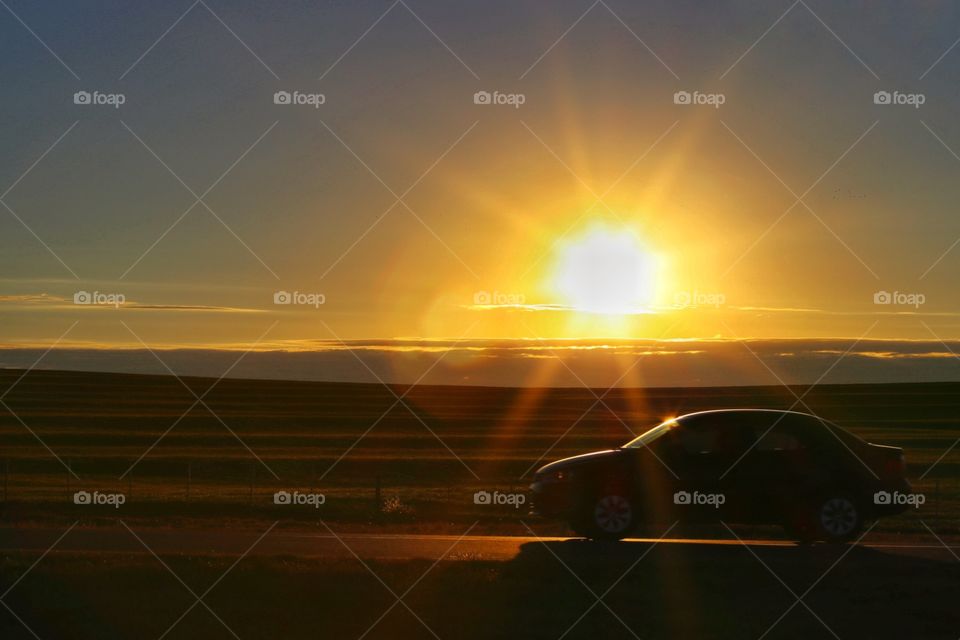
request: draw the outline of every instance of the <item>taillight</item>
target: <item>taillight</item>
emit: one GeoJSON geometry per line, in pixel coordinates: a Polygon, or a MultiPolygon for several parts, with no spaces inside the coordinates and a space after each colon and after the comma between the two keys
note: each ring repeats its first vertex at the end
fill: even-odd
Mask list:
{"type": "Polygon", "coordinates": [[[905,475],[906,467],[905,458],[902,452],[897,457],[890,457],[886,460],[883,471],[885,476],[890,477],[901,477],[905,475]]]}

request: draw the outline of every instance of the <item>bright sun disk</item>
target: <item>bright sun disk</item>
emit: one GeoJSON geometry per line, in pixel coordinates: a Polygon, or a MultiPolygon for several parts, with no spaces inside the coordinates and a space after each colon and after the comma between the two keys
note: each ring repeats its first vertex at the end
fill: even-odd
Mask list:
{"type": "Polygon", "coordinates": [[[641,245],[639,238],[630,229],[613,229],[605,227],[593,227],[578,239],[568,242],[560,249],[553,284],[566,303],[578,311],[617,315],[648,312],[654,300],[657,273],[656,256],[641,245]]]}

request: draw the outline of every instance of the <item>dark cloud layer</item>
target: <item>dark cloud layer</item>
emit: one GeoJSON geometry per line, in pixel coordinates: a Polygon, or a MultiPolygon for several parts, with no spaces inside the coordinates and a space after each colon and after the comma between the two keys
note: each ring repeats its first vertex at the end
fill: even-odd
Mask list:
{"type": "Polygon", "coordinates": [[[151,352],[139,349],[55,349],[44,355],[44,349],[10,348],[0,349],[0,368],[27,368],[39,360],[37,368],[160,374],[169,373],[158,357],[178,375],[219,377],[230,369],[229,377],[326,381],[450,384],[497,386],[699,386],[777,384],[915,382],[960,380],[960,342],[830,339],[807,340],[783,339],[740,341],[714,340],[688,341],[472,341],[457,342],[409,340],[311,344],[309,349],[290,350],[272,349],[246,353],[241,350],[176,349],[151,352]]]}

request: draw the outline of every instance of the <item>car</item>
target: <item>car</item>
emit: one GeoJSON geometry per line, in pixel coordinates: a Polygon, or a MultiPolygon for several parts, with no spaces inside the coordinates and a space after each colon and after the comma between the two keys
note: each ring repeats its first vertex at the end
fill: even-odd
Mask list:
{"type": "Polygon", "coordinates": [[[803,412],[761,409],[728,409],[697,412],[666,420],[617,449],[592,452],[552,462],[537,470],[530,487],[534,512],[546,517],[565,519],[578,535],[595,540],[627,538],[641,523],[710,522],[782,525],[788,536],[800,542],[842,542],[854,539],[869,521],[903,512],[910,506],[905,458],[900,448],[869,443],[833,423],[803,412]]]}

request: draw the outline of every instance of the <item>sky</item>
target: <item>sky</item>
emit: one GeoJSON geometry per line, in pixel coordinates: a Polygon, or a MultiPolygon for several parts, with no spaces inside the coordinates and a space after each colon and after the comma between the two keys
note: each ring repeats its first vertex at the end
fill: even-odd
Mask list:
{"type": "Polygon", "coordinates": [[[812,382],[829,370],[828,381],[960,379],[960,298],[954,282],[960,260],[960,124],[957,120],[960,16],[952,3],[699,2],[245,2],[85,3],[8,1],[0,11],[0,70],[6,98],[0,106],[0,365],[164,372],[222,374],[238,355],[253,353],[228,375],[412,382],[434,364],[425,381],[485,384],[683,384],[812,382]]]}

